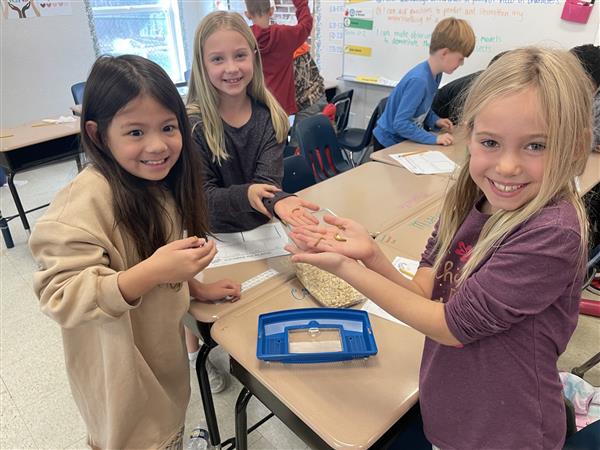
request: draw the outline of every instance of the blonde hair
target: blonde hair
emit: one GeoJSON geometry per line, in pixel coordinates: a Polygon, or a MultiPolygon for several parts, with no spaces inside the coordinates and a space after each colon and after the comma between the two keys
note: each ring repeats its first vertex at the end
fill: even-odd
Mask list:
{"type": "Polygon", "coordinates": [[[203,58],[203,50],[207,39],[215,32],[222,29],[232,30],[241,34],[246,40],[254,56],[253,67],[254,71],[252,79],[247,88],[247,94],[255,100],[263,104],[269,109],[276,138],[279,143],[284,142],[287,137],[289,126],[288,117],[273,95],[268,91],[265,85],[262,65],[257,42],[251,30],[242,17],[237,13],[222,11],[216,11],[207,15],[198,26],[195,33],[193,61],[186,106],[189,115],[197,115],[202,123],[204,137],[213,155],[213,159],[219,164],[229,158],[225,145],[223,122],[218,111],[220,99],[219,91],[210,82],[203,58]]]}
{"type": "MultiPolygon", "coordinates": [[[[474,82],[465,103],[461,123],[465,124],[467,136],[471,135],[477,115],[496,99],[535,88],[539,104],[539,113],[544,120],[547,131],[546,148],[546,161],[540,189],[535,198],[513,211],[500,210],[492,214],[484,226],[459,279],[459,283],[467,278],[484,258],[500,246],[504,238],[518,226],[541,211],[546,205],[559,200],[566,200],[574,206],[579,221],[581,238],[580,257],[583,265],[587,243],[587,221],[585,208],[575,186],[575,177],[583,172],[588,158],[591,144],[592,109],[591,82],[575,56],[566,51],[544,49],[528,47],[511,51],[502,56],[501,61],[488,67],[474,82]]],[[[470,176],[468,160],[462,167],[456,183],[449,189],[440,216],[437,244],[437,253],[434,269],[438,271],[456,233],[475,203],[483,194],[470,176]]]]}
{"type": "Polygon", "coordinates": [[[430,55],[438,50],[446,48],[453,52],[459,52],[465,57],[469,57],[473,51],[476,43],[476,38],[473,30],[466,20],[449,17],[440,21],[436,26],[431,36],[430,47],[430,55]]]}

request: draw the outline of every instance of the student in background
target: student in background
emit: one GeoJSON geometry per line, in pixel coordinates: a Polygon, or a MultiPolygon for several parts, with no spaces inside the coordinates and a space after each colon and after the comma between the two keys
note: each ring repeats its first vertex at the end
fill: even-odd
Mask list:
{"type": "MultiPolygon", "coordinates": [[[[579,60],[594,84],[593,89],[594,102],[593,107],[594,113],[592,150],[596,152],[600,152],[600,92],[599,88],[600,84],[600,47],[590,44],[576,46],[570,50],[579,60]]],[[[590,251],[600,245],[600,184],[596,184],[584,197],[584,202],[588,212],[590,223],[590,251]]]]}
{"type": "Polygon", "coordinates": [[[584,170],[591,142],[591,84],[574,55],[564,51],[525,48],[511,51],[502,57],[502,64],[494,64],[476,79],[466,101],[461,122],[465,123],[470,156],[447,195],[433,233],[422,256],[419,269],[412,280],[403,277],[386,258],[363,226],[347,219],[325,215],[326,227],[299,227],[290,235],[302,250],[290,246],[293,261],[310,263],[341,277],[394,316],[427,336],[421,363],[419,396],[425,434],[435,448],[486,449],[522,448],[561,449],[566,435],[565,407],[556,364],[577,325],[579,300],[585,269],[587,234],[586,213],[573,179],[584,170]]]}
{"type": "MultiPolygon", "coordinates": [[[[484,71],[477,71],[452,81],[437,90],[431,106],[432,111],[440,117],[447,117],[456,125],[461,112],[463,102],[473,81],[484,71]]],[[[492,58],[488,66],[498,60],[505,52],[501,52],[492,58]]]]}
{"type": "Polygon", "coordinates": [[[294,119],[294,124],[291,131],[290,145],[297,147],[297,140],[295,134],[295,129],[298,123],[307,118],[315,115],[321,113],[327,105],[327,101],[325,93],[324,81],[315,62],[310,53],[310,47],[306,42],[298,48],[294,54],[295,97],[298,109],[294,119]]]}
{"type": "Polygon", "coordinates": [[[298,110],[295,97],[295,91],[293,61],[294,53],[298,47],[306,41],[312,29],[313,21],[309,8],[307,0],[293,0],[296,11],[297,25],[292,26],[275,24],[269,24],[275,9],[271,5],[270,0],[245,0],[247,18],[253,22],[252,31],[257,41],[262,61],[262,68],[266,85],[288,115],[294,115],[298,110]]]}
{"type": "Polygon", "coordinates": [[[86,84],[81,123],[82,145],[91,164],[57,195],[45,215],[39,219],[30,239],[30,249],[41,270],[34,277],[34,286],[42,311],[61,325],[67,370],[74,398],[87,427],[89,445],[93,448],[181,448],[185,416],[190,394],[189,371],[186,356],[182,320],[189,307],[190,295],[201,300],[240,296],[239,287],[228,281],[206,286],[193,278],[208,265],[216,253],[214,241],[207,239],[208,220],[202,186],[202,171],[199,156],[194,150],[184,104],[169,77],[159,65],[138,56],[126,55],[117,57],[101,57],[94,64],[86,84]]]}
{"type": "Polygon", "coordinates": [[[429,52],[429,58],[412,69],[406,74],[394,89],[388,100],[386,107],[373,132],[375,150],[390,146],[405,140],[428,144],[449,145],[453,143],[453,135],[447,132],[436,135],[427,131],[422,127],[452,129],[452,121],[447,118],[441,118],[431,110],[432,101],[437,91],[443,73],[450,74],[463,64],[465,58],[471,55],[475,45],[475,35],[467,21],[450,17],[442,20],[437,24],[432,34],[429,52]]]}
{"type": "MultiPolygon", "coordinates": [[[[266,89],[256,41],[250,29],[242,17],[236,13],[217,11],[206,16],[196,29],[194,45],[194,59],[187,100],[187,106],[192,126],[192,133],[205,167],[204,187],[207,195],[211,230],[218,233],[250,230],[266,223],[274,216],[287,223],[294,225],[319,223],[311,213],[320,208],[316,205],[284,192],[280,188],[283,177],[283,147],[288,131],[288,118],[271,93],[266,89]]],[[[187,331],[188,352],[191,362],[199,349],[197,339],[187,331]]],[[[211,385],[225,386],[222,376],[208,366],[211,385]]]]}
{"type": "Polygon", "coordinates": [[[593,89],[594,99],[594,133],[593,145],[592,147],[594,151],[600,151],[600,92],[598,88],[600,87],[600,47],[590,44],[586,44],[579,46],[573,47],[570,51],[575,54],[594,83],[593,89]]]}

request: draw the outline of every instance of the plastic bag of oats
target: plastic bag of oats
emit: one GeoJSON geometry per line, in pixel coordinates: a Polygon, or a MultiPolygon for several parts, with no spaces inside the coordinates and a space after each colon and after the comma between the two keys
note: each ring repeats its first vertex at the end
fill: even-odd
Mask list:
{"type": "Polygon", "coordinates": [[[296,274],[301,283],[318,302],[324,306],[329,307],[348,307],[364,301],[366,299],[363,295],[342,279],[326,271],[309,264],[303,263],[295,263],[296,274]]]}

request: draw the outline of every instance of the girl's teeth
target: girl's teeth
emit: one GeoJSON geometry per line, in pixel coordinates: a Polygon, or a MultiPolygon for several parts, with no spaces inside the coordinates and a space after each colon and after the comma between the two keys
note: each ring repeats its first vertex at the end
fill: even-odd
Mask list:
{"type": "Polygon", "coordinates": [[[499,190],[505,192],[511,192],[515,191],[523,186],[524,185],[515,185],[509,186],[500,184],[496,182],[493,182],[494,186],[499,190]]]}
{"type": "Polygon", "coordinates": [[[167,160],[165,159],[161,159],[163,160],[153,161],[144,161],[143,160],[144,164],[153,165],[159,165],[165,162],[167,160]]]}

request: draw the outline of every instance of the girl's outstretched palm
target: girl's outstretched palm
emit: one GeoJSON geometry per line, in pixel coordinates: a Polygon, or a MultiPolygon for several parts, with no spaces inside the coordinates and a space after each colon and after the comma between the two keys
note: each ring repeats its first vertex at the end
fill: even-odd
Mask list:
{"type": "Polygon", "coordinates": [[[315,253],[324,252],[331,252],[339,254],[355,260],[366,260],[372,257],[375,253],[376,249],[376,245],[367,230],[360,224],[352,220],[329,215],[325,215],[323,220],[329,225],[308,225],[294,228],[290,234],[291,238],[299,249],[305,252],[315,253]]]}

